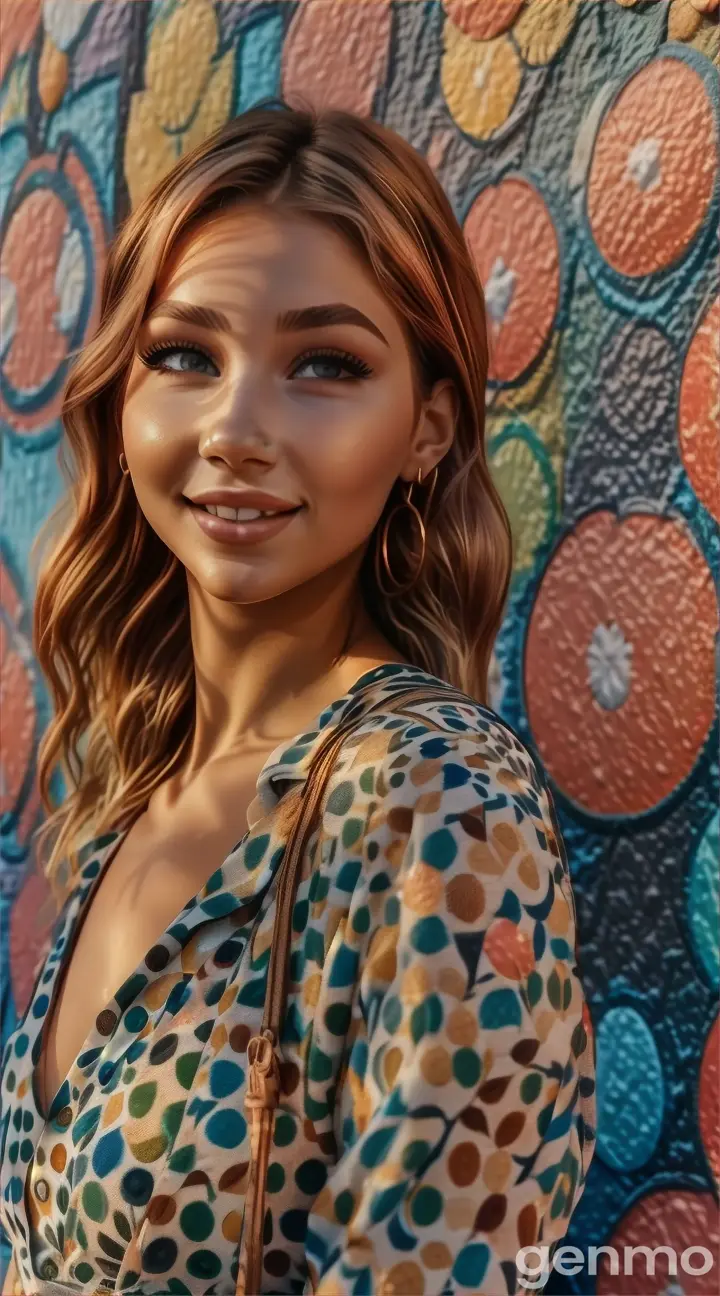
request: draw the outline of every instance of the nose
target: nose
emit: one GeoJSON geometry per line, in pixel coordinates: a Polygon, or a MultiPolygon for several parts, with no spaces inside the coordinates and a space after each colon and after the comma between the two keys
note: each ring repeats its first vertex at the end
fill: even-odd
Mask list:
{"type": "Polygon", "coordinates": [[[232,469],[249,461],[269,466],[276,462],[277,450],[271,438],[266,434],[259,385],[248,370],[223,386],[223,390],[209,394],[207,406],[200,415],[198,448],[200,456],[208,460],[220,460],[232,469]]]}

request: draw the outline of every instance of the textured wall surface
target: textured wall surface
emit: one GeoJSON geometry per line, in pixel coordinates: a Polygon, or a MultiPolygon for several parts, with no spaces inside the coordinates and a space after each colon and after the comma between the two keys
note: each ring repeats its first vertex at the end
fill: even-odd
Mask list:
{"type": "MultiPolygon", "coordinates": [[[[302,96],[377,116],[425,152],[455,206],[485,283],[493,349],[488,408],[489,451],[517,536],[512,597],[494,660],[494,705],[537,751],[553,781],[578,895],[584,966],[598,1046],[600,1116],[597,1155],[570,1237],[576,1244],[717,1245],[718,1105],[718,743],[714,673],[720,564],[720,451],[718,441],[718,117],[716,0],[102,0],[2,0],[0,131],[1,279],[0,412],[3,428],[3,500],[0,518],[0,628],[2,727],[0,775],[0,930],[3,952],[2,1037],[23,1009],[43,924],[44,885],[32,873],[27,842],[39,816],[34,759],[49,707],[29,645],[32,597],[28,547],[60,490],[58,404],[68,354],[93,329],[106,244],[119,220],[176,158],[219,124],[265,95],[302,96]]],[[[551,1278],[553,1292],[703,1294],[718,1286],[703,1275],[672,1274],[661,1256],[655,1278],[608,1273],[551,1278]]]]}

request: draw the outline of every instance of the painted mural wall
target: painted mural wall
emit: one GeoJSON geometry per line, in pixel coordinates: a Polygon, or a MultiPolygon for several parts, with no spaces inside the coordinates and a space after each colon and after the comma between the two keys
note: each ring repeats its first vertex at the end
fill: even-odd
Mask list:
{"type": "MultiPolygon", "coordinates": [[[[718,1247],[718,1115],[718,736],[715,684],[720,548],[718,169],[718,0],[98,0],[2,0],[0,55],[0,404],[3,492],[0,520],[0,913],[3,1041],[24,1009],[48,916],[45,887],[34,871],[28,843],[40,817],[34,758],[49,706],[31,650],[31,542],[60,492],[58,409],[68,356],[94,328],[106,245],[119,221],[175,159],[225,120],[269,94],[372,114],[403,134],[427,156],[455,206],[485,283],[492,347],[488,411],[489,454],[516,531],[512,595],[494,656],[493,704],[536,750],[551,776],[576,885],[586,982],[598,1044],[598,1153],[569,1240],[586,1249],[603,1243],[718,1247]]],[[[708,1276],[680,1271],[675,1279],[661,1256],[651,1288],[643,1270],[613,1277],[601,1258],[597,1274],[552,1275],[550,1292],[708,1294],[708,1276]]],[[[8,1154],[23,1161],[21,1132],[8,1154]]]]}

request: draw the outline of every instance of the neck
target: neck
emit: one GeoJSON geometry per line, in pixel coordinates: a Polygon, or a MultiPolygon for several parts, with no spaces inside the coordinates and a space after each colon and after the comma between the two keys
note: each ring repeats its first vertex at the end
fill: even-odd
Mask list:
{"type": "Polygon", "coordinates": [[[235,756],[249,745],[270,749],[301,732],[324,707],[347,692],[362,673],[388,661],[404,662],[404,658],[378,631],[349,581],[325,591],[293,590],[282,598],[259,604],[242,605],[213,598],[189,580],[190,615],[196,686],[196,709],[192,744],[181,777],[184,785],[211,763],[235,756]]]}

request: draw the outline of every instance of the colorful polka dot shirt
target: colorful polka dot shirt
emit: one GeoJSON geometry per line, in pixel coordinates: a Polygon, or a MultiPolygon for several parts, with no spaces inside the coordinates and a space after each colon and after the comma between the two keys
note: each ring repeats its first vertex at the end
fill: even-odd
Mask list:
{"type": "MultiPolygon", "coordinates": [[[[281,1043],[283,1087],[268,1172],[262,1292],[403,1296],[464,1293],[505,1296],[521,1290],[516,1262],[520,1248],[561,1239],[584,1185],[594,1140],[594,1046],[575,955],[575,913],[564,848],[543,774],[525,746],[495,713],[455,694],[453,701],[413,704],[411,716],[376,710],[346,741],[333,770],[316,830],[309,843],[293,913],[288,1006],[281,1043]]],[[[59,918],[27,1009],[4,1049],[0,1102],[1,1215],[23,1292],[127,1293],[131,1296],[234,1296],[250,1145],[244,1107],[248,1041],[260,1024],[274,915],[274,880],[312,756],[326,732],[347,717],[359,689],[371,686],[371,700],[441,681],[416,668],[390,664],[366,673],[303,734],[273,751],[259,778],[246,835],[179,914],[97,1018],[71,1072],[42,1116],[35,1086],[41,1033],[76,926],[124,832],[113,832],[86,845],[75,885],[59,918]]]]}

